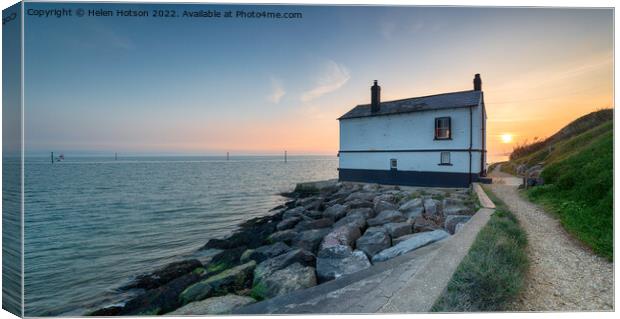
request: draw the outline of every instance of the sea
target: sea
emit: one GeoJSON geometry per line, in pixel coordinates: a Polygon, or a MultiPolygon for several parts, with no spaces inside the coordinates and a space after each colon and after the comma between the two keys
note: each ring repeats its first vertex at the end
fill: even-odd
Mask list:
{"type": "Polygon", "coordinates": [[[289,156],[285,163],[283,156],[213,157],[118,157],[66,157],[64,161],[52,163],[49,157],[25,158],[25,177],[24,277],[25,312],[27,316],[66,315],[81,315],[87,311],[117,303],[129,297],[128,293],[117,290],[138,274],[147,273],[171,262],[200,256],[200,249],[209,239],[225,237],[235,231],[240,223],[252,218],[270,214],[269,210],[287,200],[278,193],[293,190],[296,183],[337,178],[337,156],[289,156]]]}

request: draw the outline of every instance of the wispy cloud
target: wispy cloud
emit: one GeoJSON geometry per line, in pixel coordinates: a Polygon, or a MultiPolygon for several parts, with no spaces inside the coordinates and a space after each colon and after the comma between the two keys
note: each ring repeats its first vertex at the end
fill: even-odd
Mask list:
{"type": "Polygon", "coordinates": [[[342,87],[349,81],[350,77],[349,71],[346,67],[331,60],[328,60],[316,82],[315,87],[303,93],[301,97],[301,102],[307,102],[318,98],[326,94],[334,91],[342,87]]]}
{"type": "Polygon", "coordinates": [[[267,98],[270,102],[278,104],[282,98],[286,93],[286,92],[283,87],[282,81],[274,77],[272,77],[271,80],[271,87],[272,85],[271,92],[267,98]]]}

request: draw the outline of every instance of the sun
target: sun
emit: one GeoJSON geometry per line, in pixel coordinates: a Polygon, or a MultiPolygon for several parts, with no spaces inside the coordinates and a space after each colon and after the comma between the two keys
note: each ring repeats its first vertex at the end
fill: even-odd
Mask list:
{"type": "Polygon", "coordinates": [[[500,136],[502,143],[506,143],[507,144],[512,142],[513,140],[513,135],[509,133],[505,133],[500,136]]]}

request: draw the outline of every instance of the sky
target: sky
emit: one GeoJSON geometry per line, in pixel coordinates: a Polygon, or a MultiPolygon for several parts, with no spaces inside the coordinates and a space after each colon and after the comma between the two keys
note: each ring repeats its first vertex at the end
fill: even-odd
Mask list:
{"type": "Polygon", "coordinates": [[[510,8],[322,6],[247,6],[75,4],[29,4],[26,9],[75,8],[94,9],[174,9],[179,15],[185,10],[236,10],[302,13],[301,19],[211,18],[38,17],[26,15],[25,50],[25,141],[28,154],[47,154],[51,151],[81,153],[183,154],[194,155],[248,154],[319,154],[334,155],[338,152],[338,117],[358,104],[369,103],[371,82],[377,79],[382,87],[382,101],[471,89],[474,73],[481,73],[488,118],[488,150],[490,159],[509,152],[515,144],[549,136],[571,121],[596,109],[613,107],[613,10],[607,9],[510,8]]]}

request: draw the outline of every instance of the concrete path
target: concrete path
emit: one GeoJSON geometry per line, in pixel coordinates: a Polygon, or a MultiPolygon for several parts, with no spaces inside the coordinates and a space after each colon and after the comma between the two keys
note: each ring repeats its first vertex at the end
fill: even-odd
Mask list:
{"type": "Polygon", "coordinates": [[[379,312],[396,313],[429,312],[436,301],[441,295],[451,279],[456,269],[468,252],[479,232],[487,223],[494,210],[485,208],[482,208],[472,217],[460,231],[447,240],[445,244],[437,250],[436,254],[426,262],[414,276],[404,278],[406,281],[402,287],[390,296],[385,304],[379,310],[379,312]]]}
{"type": "Polygon", "coordinates": [[[558,311],[613,310],[614,277],[613,264],[597,256],[568,234],[562,227],[557,219],[546,213],[538,206],[526,200],[519,195],[517,187],[521,184],[521,179],[499,171],[499,166],[490,174],[493,178],[493,183],[489,186],[494,194],[501,199],[518,218],[528,237],[528,246],[527,251],[530,261],[530,270],[527,277],[525,289],[516,302],[511,305],[511,310],[518,311],[558,311]]]}

